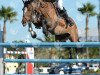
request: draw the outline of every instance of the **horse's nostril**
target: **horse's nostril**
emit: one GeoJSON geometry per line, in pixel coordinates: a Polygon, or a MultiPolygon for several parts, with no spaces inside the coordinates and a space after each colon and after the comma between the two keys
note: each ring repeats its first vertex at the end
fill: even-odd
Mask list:
{"type": "Polygon", "coordinates": [[[22,20],[21,24],[22,23],[24,26],[25,22],[22,20]]]}

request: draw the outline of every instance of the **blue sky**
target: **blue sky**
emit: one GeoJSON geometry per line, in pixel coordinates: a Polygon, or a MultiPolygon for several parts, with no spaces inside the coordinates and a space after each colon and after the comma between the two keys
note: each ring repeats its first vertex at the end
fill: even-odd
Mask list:
{"type": "MultiPolygon", "coordinates": [[[[0,9],[2,5],[6,7],[9,6],[13,7],[16,12],[17,10],[18,15],[17,17],[17,21],[15,21],[15,22],[11,24],[12,23],[7,22],[7,33],[6,37],[7,35],[6,41],[9,42],[16,40],[22,40],[29,39],[31,41],[36,41],[32,39],[29,32],[28,31],[28,27],[26,26],[27,27],[23,27],[21,23],[22,17],[22,12],[23,4],[21,0],[0,0],[0,9]]],[[[63,0],[64,2],[64,6],[66,9],[69,15],[70,16],[74,19],[76,23],[79,30],[79,36],[84,36],[85,22],[85,16],[81,15],[77,10],[78,8],[82,6],[83,3],[90,2],[96,6],[96,7],[95,11],[98,12],[99,12],[98,0],[63,0]]],[[[97,16],[93,17],[90,18],[89,27],[90,31],[89,29],[89,36],[96,36],[98,35],[97,30],[97,16]]],[[[39,38],[43,38],[43,35],[41,30],[39,29],[35,29],[33,25],[33,30],[35,30],[39,38]]],[[[1,30],[2,28],[3,22],[4,21],[0,20],[1,30]]]]}

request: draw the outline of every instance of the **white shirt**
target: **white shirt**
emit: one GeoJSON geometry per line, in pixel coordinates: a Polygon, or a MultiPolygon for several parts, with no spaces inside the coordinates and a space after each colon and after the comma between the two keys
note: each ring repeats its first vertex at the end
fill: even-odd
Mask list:
{"type": "Polygon", "coordinates": [[[61,10],[63,10],[63,0],[58,0],[57,3],[57,7],[61,10]]]}

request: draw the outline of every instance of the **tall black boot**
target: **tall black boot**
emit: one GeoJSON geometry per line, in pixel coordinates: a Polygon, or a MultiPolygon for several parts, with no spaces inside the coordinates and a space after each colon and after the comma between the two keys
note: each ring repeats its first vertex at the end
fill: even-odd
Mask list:
{"type": "Polygon", "coordinates": [[[73,26],[75,24],[73,22],[68,15],[65,8],[62,9],[64,10],[59,10],[60,12],[60,16],[62,16],[66,21],[66,22],[69,26],[73,26]]]}

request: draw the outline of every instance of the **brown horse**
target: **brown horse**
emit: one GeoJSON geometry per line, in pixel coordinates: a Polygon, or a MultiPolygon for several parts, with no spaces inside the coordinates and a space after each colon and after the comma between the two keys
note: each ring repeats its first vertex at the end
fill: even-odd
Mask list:
{"type": "MultiPolygon", "coordinates": [[[[54,34],[56,39],[60,41],[66,41],[68,39],[72,42],[77,42],[79,41],[77,27],[73,19],[71,19],[74,23],[74,25],[70,27],[71,26],[67,25],[65,20],[63,20],[65,19],[57,15],[57,12],[55,7],[50,1],[50,0],[49,1],[43,0],[35,0],[31,1],[28,1],[24,2],[23,18],[22,21],[23,26],[26,26],[27,23],[32,23],[34,24],[36,28],[41,28],[42,26],[44,34],[46,34],[47,31],[51,33],[52,34],[54,34]]],[[[36,36],[35,33],[34,36],[36,36]]]]}
{"type": "MultiPolygon", "coordinates": [[[[57,16],[57,11],[55,6],[50,2],[50,0],[49,1],[45,0],[34,0],[32,1],[28,1],[24,2],[23,18],[22,21],[23,26],[26,26],[26,24],[29,24],[29,30],[31,33],[33,38],[36,37],[36,33],[34,32],[33,32],[31,24],[32,23],[34,24],[36,28],[41,28],[43,29],[43,33],[46,35],[48,35],[48,32],[50,32],[50,33],[55,35],[55,38],[56,40],[64,42],[69,39],[71,42],[79,42],[78,34],[78,30],[76,25],[73,19],[71,19],[74,23],[74,25],[70,27],[71,26],[67,25],[65,20],[63,19],[65,18],[63,18],[58,15],[57,16]]],[[[69,58],[72,58],[72,54],[70,49],[69,52],[69,56],[70,54],[69,58]]],[[[75,49],[76,51],[77,54],[77,50],[78,50],[77,48],[75,49]]]]}

